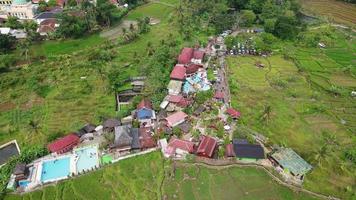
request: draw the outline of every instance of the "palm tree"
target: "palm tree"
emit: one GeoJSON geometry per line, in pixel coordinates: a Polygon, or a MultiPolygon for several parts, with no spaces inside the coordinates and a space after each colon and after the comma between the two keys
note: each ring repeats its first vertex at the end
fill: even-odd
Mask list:
{"type": "Polygon", "coordinates": [[[271,117],[272,110],[270,105],[268,105],[264,107],[264,109],[263,113],[261,117],[261,119],[267,123],[267,125],[271,117]]]}
{"type": "Polygon", "coordinates": [[[29,122],[29,126],[32,131],[36,133],[38,133],[40,128],[40,125],[38,121],[30,120],[29,122]]]}
{"type": "Polygon", "coordinates": [[[21,51],[21,54],[22,56],[25,55],[25,59],[28,60],[28,54],[30,45],[30,41],[27,39],[24,40],[19,42],[18,45],[18,49],[22,50],[21,51]]]}
{"type": "Polygon", "coordinates": [[[154,52],[154,50],[151,42],[148,42],[147,45],[147,53],[148,55],[152,55],[154,52]]]}
{"type": "Polygon", "coordinates": [[[323,144],[315,153],[314,157],[314,161],[317,162],[315,163],[321,167],[322,165],[322,161],[327,161],[327,156],[329,156],[329,150],[326,144],[323,144]]]}

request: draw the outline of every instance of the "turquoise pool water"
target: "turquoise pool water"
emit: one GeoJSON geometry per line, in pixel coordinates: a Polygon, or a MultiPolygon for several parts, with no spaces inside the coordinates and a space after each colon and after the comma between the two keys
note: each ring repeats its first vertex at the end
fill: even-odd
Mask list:
{"type": "Polygon", "coordinates": [[[209,82],[205,79],[207,78],[203,78],[204,75],[202,73],[198,73],[192,77],[186,78],[186,81],[183,86],[183,92],[187,94],[192,93],[194,93],[198,91],[206,91],[210,89],[209,82]]]}
{"type": "Polygon", "coordinates": [[[86,147],[84,148],[75,150],[75,153],[78,158],[76,165],[77,169],[77,172],[82,172],[88,170],[90,170],[99,164],[98,156],[98,152],[96,147],[86,147]]]}
{"type": "Polygon", "coordinates": [[[24,188],[27,187],[30,182],[29,180],[21,180],[17,183],[19,183],[19,186],[24,188]]]}
{"type": "Polygon", "coordinates": [[[43,182],[47,182],[55,179],[66,178],[70,173],[70,157],[65,157],[63,158],[57,159],[49,161],[44,161],[42,165],[42,169],[41,180],[43,182]]]}

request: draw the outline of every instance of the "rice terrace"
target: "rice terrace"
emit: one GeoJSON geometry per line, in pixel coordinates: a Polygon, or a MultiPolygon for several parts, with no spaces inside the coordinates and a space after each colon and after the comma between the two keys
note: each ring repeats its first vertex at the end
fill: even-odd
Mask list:
{"type": "Polygon", "coordinates": [[[315,199],[336,200],[356,199],[356,45],[355,39],[356,5],[354,0],[265,0],[146,0],[48,1],[22,0],[0,1],[0,199],[9,200],[68,199],[181,199],[221,199],[310,200],[315,199]]]}

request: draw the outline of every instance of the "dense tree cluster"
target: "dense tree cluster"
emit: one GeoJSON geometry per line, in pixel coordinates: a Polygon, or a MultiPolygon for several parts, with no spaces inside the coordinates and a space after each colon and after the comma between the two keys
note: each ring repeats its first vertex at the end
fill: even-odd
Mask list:
{"type": "Polygon", "coordinates": [[[205,0],[203,2],[200,0],[183,0],[177,9],[178,19],[178,24],[180,28],[180,32],[188,39],[192,31],[204,28],[208,30],[213,27],[216,33],[220,33],[224,30],[232,28],[238,28],[242,26],[248,27],[254,24],[264,25],[265,31],[283,39],[294,39],[303,26],[298,17],[300,9],[300,6],[297,0],[220,0],[213,1],[205,0]]]}

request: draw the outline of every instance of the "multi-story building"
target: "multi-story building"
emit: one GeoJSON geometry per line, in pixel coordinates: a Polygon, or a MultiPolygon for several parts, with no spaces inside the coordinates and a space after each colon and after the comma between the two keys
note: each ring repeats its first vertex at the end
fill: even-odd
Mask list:
{"type": "Polygon", "coordinates": [[[38,7],[31,3],[33,2],[28,2],[25,0],[13,0],[12,4],[8,7],[6,11],[9,16],[13,16],[19,18],[20,20],[29,19],[33,19],[35,15],[36,7],[38,7]]]}

